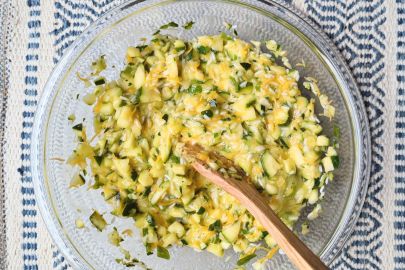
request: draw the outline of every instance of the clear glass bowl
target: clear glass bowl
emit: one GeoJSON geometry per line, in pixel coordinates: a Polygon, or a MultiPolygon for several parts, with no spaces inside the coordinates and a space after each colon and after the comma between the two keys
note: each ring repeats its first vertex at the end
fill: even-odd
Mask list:
{"type": "MultiPolygon", "coordinates": [[[[306,68],[300,70],[302,77],[309,76],[317,78],[321,89],[332,99],[336,108],[336,122],[342,130],[340,146],[341,166],[337,172],[335,180],[328,185],[321,216],[310,224],[311,232],[302,238],[308,246],[321,256],[326,263],[331,263],[341,249],[349,235],[360,212],[368,182],[370,163],[370,143],[365,112],[358,89],[346,66],[334,47],[317,28],[294,12],[276,2],[266,1],[146,1],[132,0],[112,10],[94,23],[72,44],[49,78],[37,110],[32,139],[32,173],[39,207],[44,220],[56,244],[73,267],[79,269],[126,269],[114,260],[123,257],[119,250],[108,243],[106,232],[100,233],[90,225],[88,218],[93,209],[108,213],[110,209],[100,195],[100,191],[83,188],[71,191],[67,186],[76,170],[62,162],[58,158],[66,159],[75,147],[75,138],[67,117],[73,112],[78,119],[85,118],[87,124],[91,123],[91,108],[75,97],[84,95],[87,90],[75,73],[88,74],[90,63],[101,55],[105,55],[108,63],[108,68],[105,73],[108,78],[116,78],[122,65],[127,46],[139,43],[141,38],[148,37],[163,24],[174,21],[181,25],[189,21],[196,22],[191,31],[180,29],[167,31],[186,39],[203,34],[216,34],[224,29],[223,23],[227,22],[237,26],[239,37],[246,40],[260,40],[275,39],[287,50],[290,61],[294,64],[305,60],[306,68]],[[77,229],[74,222],[79,217],[85,222],[86,229],[77,229]]],[[[147,256],[132,220],[116,218],[113,224],[119,229],[134,228],[134,236],[125,241],[123,246],[153,269],[224,269],[234,269],[237,255],[230,251],[221,259],[207,252],[198,253],[189,248],[170,248],[171,260],[167,261],[154,256],[147,256]]],[[[267,269],[291,269],[286,255],[277,254],[267,265],[267,269]]],[[[327,133],[332,133],[332,125],[327,119],[323,124],[327,133]]],[[[107,220],[111,221],[111,216],[107,214],[107,220]]]]}

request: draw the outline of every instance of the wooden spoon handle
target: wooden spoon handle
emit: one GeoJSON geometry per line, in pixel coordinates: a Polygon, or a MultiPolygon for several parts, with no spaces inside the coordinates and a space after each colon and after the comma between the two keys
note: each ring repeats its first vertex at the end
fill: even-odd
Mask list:
{"type": "Polygon", "coordinates": [[[237,180],[224,178],[219,174],[214,172],[196,160],[192,164],[196,171],[197,171],[240,201],[248,210],[263,226],[269,233],[298,269],[304,270],[311,269],[316,270],[329,269],[320,259],[320,258],[311,251],[277,216],[258,191],[250,184],[244,180],[239,181],[237,180]]]}

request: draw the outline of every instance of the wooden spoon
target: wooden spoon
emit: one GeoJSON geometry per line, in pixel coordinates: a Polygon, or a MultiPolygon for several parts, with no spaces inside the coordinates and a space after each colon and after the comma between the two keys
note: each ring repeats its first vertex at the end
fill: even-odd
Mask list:
{"type": "Polygon", "coordinates": [[[260,222],[298,269],[304,270],[309,269],[320,270],[329,268],[280,220],[260,193],[248,182],[248,177],[240,167],[235,165],[232,161],[217,153],[207,151],[199,145],[185,144],[183,153],[185,158],[190,161],[195,170],[233,196],[241,202],[256,219],[260,222]]]}

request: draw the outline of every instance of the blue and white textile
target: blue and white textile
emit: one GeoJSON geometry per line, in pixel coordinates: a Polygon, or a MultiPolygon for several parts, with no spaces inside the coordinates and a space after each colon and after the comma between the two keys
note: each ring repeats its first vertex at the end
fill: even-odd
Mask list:
{"type": "MultiPolygon", "coordinates": [[[[405,0],[285,0],[285,4],[297,8],[324,31],[341,51],[358,83],[366,106],[371,129],[372,149],[372,166],[371,179],[363,209],[354,231],[338,259],[333,264],[333,269],[405,269],[405,0]]],[[[29,168],[30,156],[31,132],[36,105],[47,77],[70,43],[93,21],[123,0],[0,0],[0,168],[1,172],[0,183],[0,268],[32,270],[43,269],[69,269],[68,264],[55,246],[46,229],[38,211],[29,168]]]]}

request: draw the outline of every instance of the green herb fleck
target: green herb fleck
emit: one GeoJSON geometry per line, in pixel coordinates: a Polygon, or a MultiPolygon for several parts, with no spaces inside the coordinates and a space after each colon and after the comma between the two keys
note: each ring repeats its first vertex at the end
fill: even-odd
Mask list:
{"type": "Polygon", "coordinates": [[[190,61],[193,57],[193,50],[191,50],[187,55],[186,53],[185,59],[186,61],[190,61]]]}
{"type": "Polygon", "coordinates": [[[167,122],[169,117],[168,114],[164,114],[162,117],[163,121],[164,119],[166,123],[167,122]]]}
{"type": "Polygon", "coordinates": [[[98,165],[100,166],[102,162],[103,158],[103,156],[94,156],[94,158],[98,165]]]}
{"type": "Polygon", "coordinates": [[[198,84],[194,84],[190,86],[187,91],[189,92],[187,93],[194,94],[201,93],[202,91],[202,86],[198,84]]]}
{"type": "Polygon", "coordinates": [[[132,170],[131,175],[131,179],[134,181],[136,181],[138,177],[138,172],[137,174],[136,170],[132,170]]]}
{"type": "Polygon", "coordinates": [[[96,79],[94,82],[95,85],[97,86],[105,84],[105,79],[101,77],[101,78],[96,79]]]}
{"type": "Polygon", "coordinates": [[[240,63],[245,70],[246,70],[250,69],[251,65],[250,63],[242,62],[244,63],[240,63]]]}
{"type": "Polygon", "coordinates": [[[163,247],[159,246],[157,248],[157,256],[161,258],[169,260],[170,259],[170,255],[167,249],[163,247]]]}
{"type": "Polygon", "coordinates": [[[143,191],[143,196],[145,196],[145,197],[149,195],[151,192],[151,186],[147,186],[149,187],[146,187],[144,193],[143,191]]]}
{"type": "Polygon", "coordinates": [[[182,241],[183,245],[188,245],[188,242],[186,240],[182,239],[181,238],[181,243],[182,241]]]}
{"type": "Polygon", "coordinates": [[[340,138],[341,134],[340,127],[339,127],[336,125],[334,125],[333,130],[333,136],[338,139],[340,138]]]}
{"type": "Polygon", "coordinates": [[[318,178],[320,177],[316,178],[314,183],[314,187],[317,188],[320,186],[320,178],[318,178]]]}
{"type": "Polygon", "coordinates": [[[179,157],[175,155],[171,155],[170,158],[170,159],[173,163],[180,164],[180,158],[179,157]]]}
{"type": "Polygon", "coordinates": [[[79,124],[78,124],[72,127],[72,129],[80,131],[84,130],[83,129],[83,124],[81,123],[79,124]]]}
{"type": "Polygon", "coordinates": [[[191,21],[188,22],[183,25],[183,28],[188,30],[192,28],[195,22],[191,21]]]}
{"type": "Polygon", "coordinates": [[[206,211],[204,207],[200,207],[198,211],[197,212],[198,215],[201,215],[206,211]]]}
{"type": "Polygon", "coordinates": [[[170,22],[167,24],[161,26],[160,29],[168,29],[170,27],[178,27],[178,24],[172,21],[173,22],[170,22]]]}
{"type": "Polygon", "coordinates": [[[205,110],[200,113],[204,116],[202,117],[208,118],[212,118],[213,116],[213,112],[210,110],[205,110]]]}
{"type": "Polygon", "coordinates": [[[145,48],[149,47],[146,45],[139,45],[135,47],[137,48],[142,52],[145,48]]]}
{"type": "Polygon", "coordinates": [[[201,46],[197,47],[197,49],[200,54],[207,54],[210,50],[210,48],[205,46],[201,46]]]}
{"type": "Polygon", "coordinates": [[[340,164],[340,161],[339,156],[331,156],[332,163],[334,167],[334,168],[338,168],[340,164]]]}

